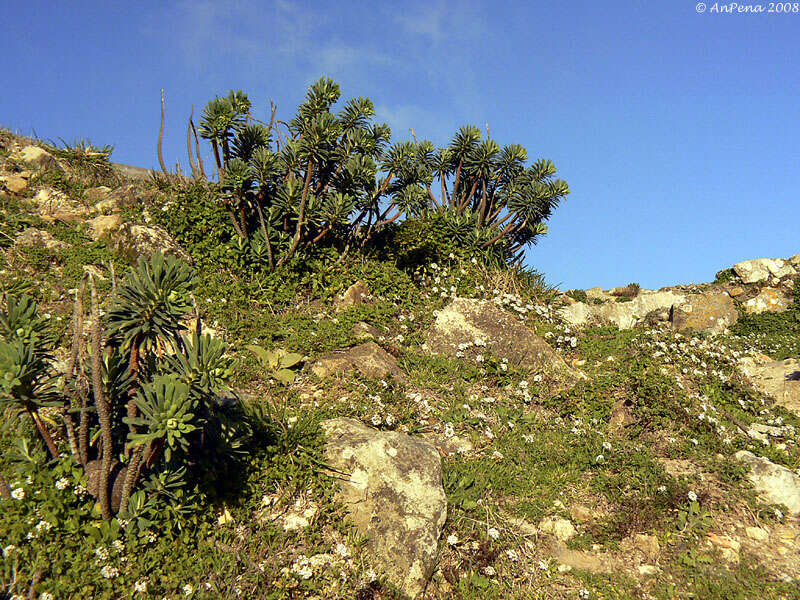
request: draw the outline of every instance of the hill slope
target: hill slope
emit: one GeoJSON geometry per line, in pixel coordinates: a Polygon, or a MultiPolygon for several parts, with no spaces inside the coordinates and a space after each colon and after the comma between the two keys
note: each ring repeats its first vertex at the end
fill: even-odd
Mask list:
{"type": "Polygon", "coordinates": [[[48,419],[64,458],[53,471],[15,449],[24,436],[34,440],[30,424],[7,422],[0,433],[0,470],[16,497],[0,500],[0,535],[5,541],[0,580],[10,597],[103,597],[397,598],[422,593],[431,598],[800,598],[800,452],[797,445],[800,395],[800,259],[743,262],[718,274],[716,282],[651,291],[631,285],[613,290],[551,290],[540,280],[452,259],[405,271],[385,256],[357,256],[342,264],[326,254],[270,275],[259,271],[254,253],[235,238],[223,212],[203,185],[173,178],[129,181],[92,148],[53,149],[3,132],[0,136],[0,290],[35,297],[61,344],[54,363],[63,369],[70,337],[73,296],[85,270],[95,275],[103,299],[136,260],[162,250],[191,262],[196,270],[195,296],[205,329],[230,344],[236,394],[263,413],[270,432],[229,476],[193,505],[174,498],[175,511],[153,517],[150,527],[117,521],[103,528],[68,456],[68,440],[57,437],[59,413],[48,419]],[[247,345],[300,354],[287,373],[258,361],[247,345]]]}

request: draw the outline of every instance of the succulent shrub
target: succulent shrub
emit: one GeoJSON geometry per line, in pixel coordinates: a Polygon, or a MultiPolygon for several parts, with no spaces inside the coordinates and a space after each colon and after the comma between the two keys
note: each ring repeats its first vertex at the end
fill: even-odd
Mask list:
{"type": "Polygon", "coordinates": [[[193,270],[176,259],[159,254],[140,262],[115,289],[107,316],[100,316],[100,302],[93,280],[89,280],[92,295],[90,344],[86,347],[83,335],[83,286],[75,303],[73,351],[65,374],[56,374],[51,366],[50,339],[34,302],[25,296],[7,296],[0,320],[0,408],[8,407],[32,417],[53,458],[61,456],[50,430],[58,425],[54,419],[44,423],[38,413],[43,406],[53,406],[61,416],[74,461],[83,467],[89,479],[89,491],[96,496],[101,514],[108,519],[115,513],[134,514],[143,522],[156,492],[147,491],[159,481],[169,488],[182,478],[170,475],[202,470],[204,454],[215,455],[211,462],[219,462],[225,453],[239,453],[252,430],[235,407],[237,402],[226,394],[232,366],[224,342],[200,333],[199,315],[195,333],[185,335],[185,318],[193,305],[191,297],[193,270]],[[80,414],[80,425],[77,434],[71,417],[80,414]]]}

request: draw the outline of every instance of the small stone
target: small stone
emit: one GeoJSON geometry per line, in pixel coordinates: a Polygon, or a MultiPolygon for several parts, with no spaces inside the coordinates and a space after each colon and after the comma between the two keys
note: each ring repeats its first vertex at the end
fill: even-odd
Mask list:
{"type": "Polygon", "coordinates": [[[370,290],[364,281],[359,280],[348,288],[342,297],[335,304],[335,311],[340,312],[363,303],[370,294],[370,290]]]}
{"type": "Polygon", "coordinates": [[[27,179],[16,175],[11,175],[2,178],[2,182],[8,191],[14,194],[19,194],[24,191],[28,187],[28,183],[27,179]]]}
{"type": "Polygon", "coordinates": [[[330,375],[341,374],[355,370],[367,377],[376,378],[382,378],[390,375],[400,381],[405,381],[405,376],[394,358],[374,342],[369,342],[344,350],[335,351],[326,354],[317,359],[312,365],[311,370],[317,377],[324,378],[330,375]]]}
{"type": "Polygon", "coordinates": [[[760,527],[756,527],[748,526],[745,530],[748,537],[756,541],[764,542],[768,541],[769,537],[769,532],[765,529],[760,527]]]}
{"type": "Polygon", "coordinates": [[[117,231],[122,223],[122,217],[119,215],[108,215],[106,216],[98,216],[88,222],[89,226],[89,236],[96,241],[100,239],[108,238],[113,232],[117,231]]]}
{"type": "Polygon", "coordinates": [[[48,152],[37,146],[30,145],[23,148],[15,157],[38,170],[56,170],[63,171],[63,169],[56,159],[48,152]]]}
{"type": "Polygon", "coordinates": [[[639,565],[637,569],[640,576],[645,577],[656,575],[660,569],[654,565],[643,564],[639,565]]]}
{"type": "Polygon", "coordinates": [[[68,248],[69,244],[54,238],[49,232],[34,228],[28,228],[18,234],[15,240],[15,245],[26,247],[43,247],[47,249],[56,251],[68,248]]]}
{"type": "Polygon", "coordinates": [[[775,464],[763,457],[759,457],[748,451],[743,450],[734,454],[735,459],[746,464],[750,467],[748,478],[756,490],[769,502],[775,504],[784,504],[792,515],[800,515],[800,477],[788,468],[775,464]]]}
{"type": "Polygon", "coordinates": [[[554,535],[558,540],[566,542],[575,536],[578,533],[572,523],[568,520],[556,517],[547,517],[540,522],[539,527],[540,531],[554,535]]]}

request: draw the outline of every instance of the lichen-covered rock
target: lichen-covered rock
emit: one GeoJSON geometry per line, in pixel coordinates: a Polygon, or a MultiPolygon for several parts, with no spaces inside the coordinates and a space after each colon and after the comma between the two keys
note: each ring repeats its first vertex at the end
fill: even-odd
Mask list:
{"type": "Polygon", "coordinates": [[[796,273],[796,270],[791,262],[780,258],[770,259],[763,258],[744,261],[738,263],[733,266],[734,272],[741,278],[744,283],[756,283],[767,280],[771,277],[775,277],[779,279],[796,273]]]}
{"type": "Polygon", "coordinates": [[[746,357],[739,362],[739,368],[744,375],[748,377],[756,389],[774,399],[777,404],[796,414],[800,415],[800,359],[788,359],[781,361],[770,361],[756,358],[746,357]]]}
{"type": "Polygon", "coordinates": [[[91,238],[96,241],[100,239],[107,238],[114,232],[118,230],[122,223],[122,217],[119,215],[109,215],[105,216],[99,216],[89,221],[89,229],[88,233],[91,238]]]}
{"type": "Polygon", "coordinates": [[[507,359],[509,363],[539,370],[548,370],[568,380],[575,380],[576,376],[569,368],[564,361],[548,344],[518,319],[489,301],[463,298],[457,298],[444,309],[440,310],[434,323],[426,334],[426,348],[433,353],[457,356],[465,346],[473,346],[477,341],[496,357],[507,359]]]}
{"type": "Polygon", "coordinates": [[[788,468],[775,464],[763,457],[759,457],[748,451],[743,450],[734,454],[734,458],[744,463],[750,467],[748,478],[755,488],[767,502],[775,504],[784,504],[792,515],[800,515],[800,477],[788,468]]]}
{"type": "Polygon", "coordinates": [[[791,303],[791,298],[779,288],[773,288],[769,287],[761,289],[757,295],[743,303],[746,312],[753,314],[759,314],[767,312],[782,312],[786,311],[791,303]]]}
{"type": "Polygon", "coordinates": [[[670,320],[674,329],[678,331],[704,331],[714,334],[721,334],[731,325],[738,321],[738,313],[732,300],[728,294],[723,292],[706,292],[708,293],[688,295],[684,302],[675,304],[671,310],[670,320]]]}
{"type": "Polygon", "coordinates": [[[185,261],[190,262],[191,258],[174,240],[164,229],[158,226],[146,226],[123,222],[119,215],[110,215],[95,217],[90,223],[90,234],[94,240],[105,239],[108,246],[120,253],[133,263],[140,258],[148,259],[157,252],[165,254],[170,254],[185,261]]]}
{"type": "Polygon", "coordinates": [[[339,498],[347,508],[350,518],[360,533],[368,538],[369,554],[379,568],[385,571],[389,580],[409,596],[416,597],[423,592],[436,564],[439,538],[447,515],[447,500],[442,484],[442,472],[439,454],[429,442],[396,432],[380,432],[352,419],[340,418],[322,422],[327,439],[325,450],[326,463],[340,476],[339,498]]]}
{"type": "Polygon", "coordinates": [[[69,244],[54,238],[49,232],[35,228],[28,228],[16,235],[15,245],[27,247],[43,247],[50,250],[60,250],[68,248],[69,244]]]}
{"type": "Polygon", "coordinates": [[[405,380],[405,376],[398,366],[396,360],[382,348],[374,342],[370,341],[355,347],[328,353],[320,357],[311,367],[312,372],[317,376],[322,378],[335,374],[343,374],[355,370],[367,377],[380,378],[391,376],[400,381],[405,380]]]}

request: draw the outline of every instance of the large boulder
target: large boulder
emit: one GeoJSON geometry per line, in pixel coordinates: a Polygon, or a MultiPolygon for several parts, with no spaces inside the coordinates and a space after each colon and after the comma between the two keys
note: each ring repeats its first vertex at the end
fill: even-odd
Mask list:
{"type": "Polygon", "coordinates": [[[734,272],[741,278],[744,283],[755,283],[766,281],[772,277],[780,279],[787,276],[796,274],[797,272],[792,262],[792,259],[786,260],[779,258],[771,259],[765,258],[743,261],[738,263],[733,266],[734,272]]]}
{"type": "Polygon", "coordinates": [[[446,307],[439,312],[434,323],[427,333],[425,343],[428,350],[434,353],[457,357],[466,347],[484,347],[498,358],[505,358],[509,363],[537,370],[545,369],[569,379],[575,379],[575,375],[560,356],[543,340],[516,317],[487,300],[456,298],[446,307]]]}
{"type": "Polygon", "coordinates": [[[356,371],[367,377],[374,378],[380,378],[391,376],[400,381],[405,380],[405,376],[398,366],[396,360],[375,342],[371,341],[354,347],[343,350],[338,350],[325,354],[316,360],[311,367],[312,372],[320,378],[356,371]]]}
{"type": "Polygon", "coordinates": [[[447,500],[442,484],[441,458],[433,445],[426,441],[396,432],[380,432],[352,419],[339,418],[322,422],[327,439],[325,450],[326,462],[340,479],[338,497],[347,508],[350,518],[360,533],[368,538],[369,555],[386,574],[389,580],[409,596],[416,597],[422,594],[436,565],[439,539],[447,514],[447,500]]]}
{"type": "Polygon", "coordinates": [[[756,389],[775,400],[776,404],[780,405],[800,416],[800,359],[788,359],[781,361],[760,360],[756,358],[746,357],[739,362],[739,368],[743,374],[749,378],[756,389]]]}
{"type": "Polygon", "coordinates": [[[800,477],[788,468],[775,464],[763,457],[759,457],[748,451],[743,450],[734,454],[734,458],[745,464],[750,468],[748,478],[758,493],[769,503],[786,505],[791,515],[800,515],[800,477]]]}
{"type": "Polygon", "coordinates": [[[678,331],[704,331],[714,334],[721,334],[731,325],[738,321],[738,313],[732,299],[727,293],[710,291],[702,294],[694,294],[687,296],[685,301],[674,305],[670,314],[670,320],[674,329],[678,331]]]}

